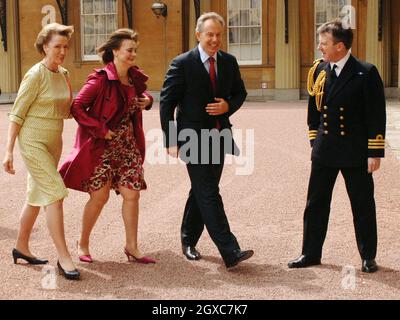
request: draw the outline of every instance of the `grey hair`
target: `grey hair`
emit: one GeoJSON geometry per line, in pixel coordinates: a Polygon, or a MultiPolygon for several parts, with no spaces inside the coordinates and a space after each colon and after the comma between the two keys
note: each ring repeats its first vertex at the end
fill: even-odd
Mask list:
{"type": "Polygon", "coordinates": [[[222,16],[214,12],[207,12],[209,13],[204,13],[198,18],[196,27],[195,31],[198,32],[202,32],[205,21],[211,19],[215,21],[220,23],[222,27],[225,27],[225,22],[222,16]]]}

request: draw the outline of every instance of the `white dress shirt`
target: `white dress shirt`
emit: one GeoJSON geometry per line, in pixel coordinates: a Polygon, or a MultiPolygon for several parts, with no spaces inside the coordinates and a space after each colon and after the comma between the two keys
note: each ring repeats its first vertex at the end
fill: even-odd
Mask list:
{"type": "Polygon", "coordinates": [[[349,50],[345,57],[344,57],[340,60],[337,62],[330,62],[330,67],[332,71],[333,65],[335,65],[337,66],[335,70],[337,76],[338,78],[340,74],[348,60],[349,59],[351,54],[350,50],[349,50]]]}
{"type": "MultiPolygon", "coordinates": [[[[208,60],[210,56],[204,51],[200,44],[198,45],[198,49],[200,53],[200,57],[202,62],[208,73],[209,73],[209,71],[210,65],[208,60]]],[[[216,76],[218,75],[217,58],[217,53],[215,53],[213,57],[215,62],[214,63],[215,68],[216,76]]]]}

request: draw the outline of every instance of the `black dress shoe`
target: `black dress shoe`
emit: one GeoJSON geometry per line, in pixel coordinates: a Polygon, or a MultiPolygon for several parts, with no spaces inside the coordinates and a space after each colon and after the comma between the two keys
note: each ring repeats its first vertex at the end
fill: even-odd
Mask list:
{"type": "Polygon", "coordinates": [[[17,260],[20,259],[26,260],[25,261],[29,264],[36,265],[47,264],[48,262],[48,260],[44,259],[39,259],[34,257],[30,257],[23,254],[21,252],[14,248],[12,251],[13,261],[14,259],[14,264],[17,264],[17,260]]]}
{"type": "Polygon", "coordinates": [[[196,249],[194,246],[182,245],[182,251],[184,255],[185,255],[188,260],[197,260],[201,259],[201,255],[200,254],[196,249]]]}
{"type": "Polygon", "coordinates": [[[230,259],[225,261],[226,268],[231,268],[237,265],[238,263],[248,259],[252,257],[254,253],[254,251],[252,250],[240,251],[242,250],[235,250],[233,254],[233,258],[230,259]]]}
{"type": "Polygon", "coordinates": [[[64,276],[66,279],[71,280],[79,280],[80,276],[80,272],[76,269],[75,269],[71,271],[67,271],[63,269],[59,262],[60,261],[57,261],[58,271],[59,269],[59,274],[64,276]]]}
{"type": "Polygon", "coordinates": [[[303,255],[301,255],[296,259],[289,262],[288,265],[289,268],[304,268],[315,265],[320,265],[321,263],[321,259],[319,258],[313,258],[303,255]]]}
{"type": "Polygon", "coordinates": [[[375,260],[373,259],[367,260],[369,259],[363,259],[362,262],[362,272],[371,273],[376,272],[378,270],[378,266],[375,260]]]}

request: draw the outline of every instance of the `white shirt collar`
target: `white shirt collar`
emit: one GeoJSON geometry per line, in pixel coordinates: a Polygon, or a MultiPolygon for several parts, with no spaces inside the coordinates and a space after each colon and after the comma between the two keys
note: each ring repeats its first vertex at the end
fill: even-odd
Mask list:
{"type": "MultiPolygon", "coordinates": [[[[204,51],[200,44],[198,46],[198,51],[199,49],[200,56],[202,63],[204,63],[208,60],[210,56],[204,51]]],[[[215,61],[216,63],[217,61],[217,53],[215,53],[213,57],[215,61]]]]}
{"type": "Polygon", "coordinates": [[[335,70],[338,77],[339,76],[345,65],[350,57],[351,53],[350,49],[345,56],[340,60],[336,62],[330,62],[330,64],[331,70],[336,63],[337,66],[335,70]]]}

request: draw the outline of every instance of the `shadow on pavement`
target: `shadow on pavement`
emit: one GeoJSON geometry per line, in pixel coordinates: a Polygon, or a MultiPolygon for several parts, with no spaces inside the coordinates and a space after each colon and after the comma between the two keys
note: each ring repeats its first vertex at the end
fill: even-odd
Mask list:
{"type": "Polygon", "coordinates": [[[17,230],[5,228],[4,227],[0,227],[0,241],[3,240],[16,239],[18,234],[17,230]]]}
{"type": "Polygon", "coordinates": [[[394,281],[394,279],[400,279],[400,271],[395,269],[387,268],[382,266],[378,264],[379,268],[377,272],[372,274],[362,273],[361,271],[357,272],[358,275],[362,277],[373,281],[378,282],[387,286],[395,289],[400,290],[400,282],[398,281],[394,281]]]}
{"type": "Polygon", "coordinates": [[[95,261],[91,264],[78,263],[78,267],[82,275],[81,281],[73,282],[58,277],[58,284],[59,290],[88,295],[87,298],[136,299],[157,299],[162,296],[161,292],[166,290],[174,293],[174,288],[181,290],[187,288],[208,291],[218,290],[227,283],[242,289],[251,288],[281,287],[283,286],[296,291],[312,291],[317,292],[322,291],[323,287],[308,283],[317,278],[313,270],[302,270],[301,274],[297,272],[292,272],[285,268],[264,264],[251,263],[251,260],[243,262],[238,266],[228,270],[223,264],[221,258],[206,256],[200,261],[191,261],[169,250],[150,253],[150,256],[157,259],[159,263],[147,265],[129,262],[103,261],[95,261]],[[209,263],[220,264],[216,269],[209,263]]]}

